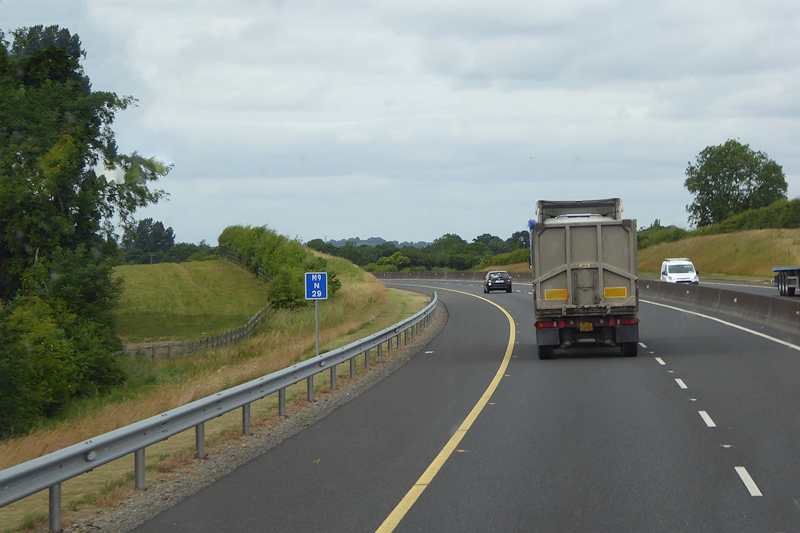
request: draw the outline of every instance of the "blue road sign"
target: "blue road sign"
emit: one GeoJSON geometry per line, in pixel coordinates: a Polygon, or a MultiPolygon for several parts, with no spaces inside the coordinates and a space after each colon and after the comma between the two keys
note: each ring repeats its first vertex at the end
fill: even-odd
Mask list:
{"type": "Polygon", "coordinates": [[[322,272],[320,273],[305,273],[305,300],[323,300],[327,299],[327,272],[322,272]]]}

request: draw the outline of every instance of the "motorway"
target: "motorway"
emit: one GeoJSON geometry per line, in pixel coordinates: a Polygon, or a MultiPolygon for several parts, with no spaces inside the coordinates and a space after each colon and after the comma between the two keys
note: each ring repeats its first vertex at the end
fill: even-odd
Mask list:
{"type": "Polygon", "coordinates": [[[555,360],[541,361],[536,357],[530,286],[518,283],[513,293],[483,294],[480,283],[420,281],[386,282],[392,287],[437,294],[449,313],[448,325],[411,361],[382,382],[282,444],[137,528],[138,532],[272,531],[525,532],[675,532],[800,532],[800,336],[744,323],[708,318],[649,301],[641,301],[641,346],[637,358],[622,358],[614,348],[557,351],[555,360]]]}

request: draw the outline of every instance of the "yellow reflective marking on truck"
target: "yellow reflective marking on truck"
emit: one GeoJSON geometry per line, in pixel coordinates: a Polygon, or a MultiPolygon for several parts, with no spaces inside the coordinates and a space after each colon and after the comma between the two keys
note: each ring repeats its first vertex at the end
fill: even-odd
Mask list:
{"type": "Polygon", "coordinates": [[[568,300],[567,293],[567,289],[550,289],[545,291],[545,300],[568,300]]]}
{"type": "Polygon", "coordinates": [[[608,287],[604,289],[604,298],[623,298],[627,297],[627,287],[608,287]]]}

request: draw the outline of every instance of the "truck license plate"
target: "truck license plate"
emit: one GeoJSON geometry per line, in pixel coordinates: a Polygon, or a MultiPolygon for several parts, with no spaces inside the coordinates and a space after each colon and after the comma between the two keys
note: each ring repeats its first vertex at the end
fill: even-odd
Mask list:
{"type": "Polygon", "coordinates": [[[593,322],[581,322],[580,325],[580,331],[583,332],[589,332],[593,331],[593,322]]]}

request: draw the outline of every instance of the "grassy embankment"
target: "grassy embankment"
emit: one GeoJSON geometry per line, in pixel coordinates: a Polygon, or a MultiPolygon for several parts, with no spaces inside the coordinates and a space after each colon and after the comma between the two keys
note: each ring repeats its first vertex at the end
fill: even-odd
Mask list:
{"type": "MultiPolygon", "coordinates": [[[[315,321],[313,305],[300,311],[273,311],[251,339],[237,345],[176,358],[148,361],[141,357],[122,360],[129,377],[129,386],[110,396],[81,402],[61,421],[22,437],[0,443],[0,470],[19,463],[162,412],[269,373],[315,354],[315,321]]],[[[240,268],[223,260],[197,263],[153,265],[119,268],[118,273],[128,281],[119,318],[123,335],[134,340],[199,337],[241,325],[265,303],[264,285],[240,268]],[[174,336],[167,333],[173,329],[181,334],[174,336]],[[183,325],[192,322],[194,330],[183,325]]],[[[335,298],[320,303],[320,330],[322,351],[333,349],[368,335],[406,318],[426,305],[427,297],[402,291],[387,291],[381,282],[340,259],[328,258],[337,267],[343,286],[335,298]]],[[[97,508],[114,505],[132,493],[132,458],[123,458],[63,484],[64,524],[97,508]]],[[[147,481],[150,486],[193,463],[194,432],[186,432],[146,450],[147,481]]],[[[47,491],[0,509],[0,531],[12,531],[23,525],[46,529],[47,491]]],[[[241,413],[236,411],[206,424],[207,453],[212,454],[227,440],[238,437],[241,430],[241,413]]],[[[252,430],[276,424],[277,398],[270,397],[253,406],[252,430]]],[[[289,412],[305,407],[305,383],[286,391],[289,412]]],[[[316,376],[315,388],[320,394],[329,389],[329,371],[316,376]]],[[[349,365],[340,365],[337,374],[341,388],[349,381],[349,365]]],[[[358,370],[363,370],[363,357],[358,370]]]]}
{"type": "MultiPolygon", "coordinates": [[[[773,276],[770,268],[777,266],[800,265],[800,229],[768,229],[766,230],[751,230],[734,233],[693,237],[670,243],[663,243],[638,251],[639,269],[641,277],[657,277],[662,261],[668,257],[689,257],[701,273],[701,279],[733,279],[771,281],[773,276]]],[[[506,270],[512,272],[524,272],[529,271],[528,263],[519,263],[511,265],[488,267],[484,270],[506,270]]]]}
{"type": "Polygon", "coordinates": [[[668,257],[689,257],[701,274],[701,279],[737,279],[769,281],[774,277],[770,269],[775,266],[800,265],[800,229],[764,229],[689,238],[670,243],[663,243],[639,251],[639,264],[640,274],[657,277],[662,261],[668,257]]]}
{"type": "Polygon", "coordinates": [[[154,265],[135,265],[118,267],[115,273],[124,280],[125,288],[116,314],[118,335],[127,342],[135,343],[168,340],[185,340],[213,335],[242,325],[267,303],[267,286],[245,270],[223,260],[175,264],[169,263],[154,265]]]}

